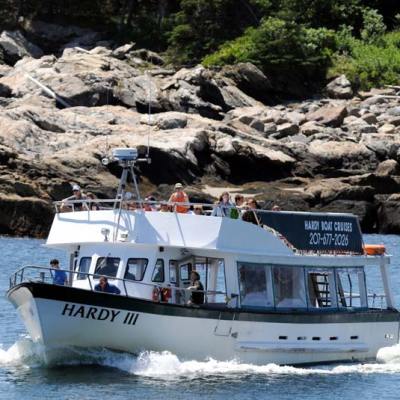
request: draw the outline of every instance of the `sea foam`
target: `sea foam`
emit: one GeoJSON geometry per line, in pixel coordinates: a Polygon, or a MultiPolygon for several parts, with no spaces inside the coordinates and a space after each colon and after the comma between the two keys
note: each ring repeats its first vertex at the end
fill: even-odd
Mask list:
{"type": "Polygon", "coordinates": [[[309,375],[318,374],[325,375],[348,374],[400,374],[400,345],[384,348],[378,352],[378,363],[351,364],[317,367],[308,367],[280,366],[275,364],[257,365],[242,363],[235,360],[227,361],[220,361],[209,359],[205,361],[181,360],[175,355],[169,352],[144,352],[136,356],[126,353],[115,352],[105,349],[91,349],[61,348],[44,351],[43,347],[26,338],[16,341],[8,350],[0,349],[0,367],[4,368],[8,366],[30,368],[47,367],[65,365],[97,365],[117,369],[129,374],[156,379],[168,380],[185,379],[192,379],[204,376],[222,376],[226,378],[249,374],[268,375],[309,375]]]}

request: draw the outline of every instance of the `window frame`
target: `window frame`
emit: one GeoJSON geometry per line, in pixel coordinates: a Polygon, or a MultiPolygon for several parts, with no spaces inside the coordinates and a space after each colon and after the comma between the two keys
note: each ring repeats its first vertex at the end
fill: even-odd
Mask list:
{"type": "Polygon", "coordinates": [[[76,276],[75,280],[84,280],[88,278],[91,265],[92,265],[92,257],[90,256],[84,256],[79,259],[79,264],[76,264],[76,266],[75,270],[76,276]],[[90,260],[88,269],[89,270],[84,272],[80,270],[81,266],[81,262],[85,259],[89,259],[90,260]],[[83,274],[83,278],[82,276],[83,274]]]}
{"type": "MultiPolygon", "coordinates": [[[[148,258],[141,258],[135,257],[131,257],[127,259],[125,266],[124,276],[123,279],[132,282],[139,282],[144,280],[145,274],[146,273],[149,261],[148,258]],[[144,260],[145,262],[145,267],[144,267],[141,279],[137,279],[131,280],[133,279],[126,278],[127,269],[128,269],[129,260],[144,260]]],[[[136,274],[135,277],[136,279],[136,274]]]]}
{"type": "Polygon", "coordinates": [[[337,308],[341,310],[346,310],[348,311],[353,310],[368,309],[368,299],[366,283],[366,277],[365,270],[363,266],[349,266],[347,267],[335,267],[336,294],[337,302],[337,308]],[[343,306],[339,291],[339,282],[342,282],[339,275],[340,272],[349,273],[349,271],[357,274],[357,283],[358,287],[359,301],[360,305],[354,306],[355,305],[349,306],[350,305],[343,306]]]}
{"type": "Polygon", "coordinates": [[[290,309],[290,310],[294,309],[302,311],[309,310],[308,298],[307,293],[307,285],[305,275],[305,267],[297,265],[286,265],[270,264],[271,268],[272,278],[272,282],[274,298],[274,304],[275,308],[281,310],[290,309]],[[275,279],[275,270],[280,269],[284,269],[282,268],[289,269],[294,271],[298,271],[299,275],[302,280],[302,289],[304,296],[304,298],[299,297],[295,298],[284,297],[278,304],[276,294],[277,294],[275,279]],[[279,305],[279,303],[287,299],[298,299],[303,302],[303,305],[279,305]]]}
{"type": "Polygon", "coordinates": [[[338,308],[337,296],[336,277],[336,268],[328,267],[318,267],[320,266],[310,267],[308,266],[304,268],[305,270],[306,297],[308,310],[313,311],[322,311],[337,310],[338,308]],[[310,296],[309,274],[313,274],[311,273],[320,274],[327,273],[328,277],[329,296],[331,304],[330,306],[317,306],[312,305],[310,296]]]}
{"type": "Polygon", "coordinates": [[[158,258],[154,266],[152,274],[151,281],[157,283],[164,283],[165,281],[165,264],[164,259],[160,258],[158,258]],[[161,262],[162,274],[162,280],[155,280],[154,277],[156,271],[157,265],[160,261],[161,262]]]}
{"type": "MultiPolygon", "coordinates": [[[[263,309],[268,310],[275,308],[274,296],[274,292],[272,278],[272,265],[267,263],[261,263],[245,261],[237,261],[236,266],[237,270],[238,282],[239,295],[240,307],[243,309],[248,309],[259,310],[263,309]],[[246,295],[250,293],[258,293],[254,291],[246,293],[243,297],[242,293],[241,286],[240,268],[249,266],[262,269],[265,275],[266,280],[265,285],[265,293],[266,291],[265,301],[272,305],[255,305],[243,304],[246,295]]],[[[224,271],[225,269],[225,262],[224,264],[224,271]]],[[[226,273],[225,275],[225,281],[226,279],[226,273]]]]}
{"type": "Polygon", "coordinates": [[[121,258],[119,257],[106,256],[102,256],[97,258],[94,271],[94,276],[95,278],[103,275],[108,277],[111,278],[116,278],[118,274],[118,271],[120,267],[121,262],[121,258]],[[109,259],[107,258],[114,259],[118,259],[118,265],[116,269],[115,275],[107,275],[98,271],[97,272],[98,265],[100,260],[105,259],[109,259]]]}
{"type": "Polygon", "coordinates": [[[171,259],[169,261],[169,267],[168,271],[169,275],[168,277],[169,283],[177,285],[179,280],[179,263],[177,260],[171,259]],[[175,281],[172,281],[171,278],[171,270],[172,264],[170,263],[174,263],[173,270],[174,268],[175,277],[175,281]]]}

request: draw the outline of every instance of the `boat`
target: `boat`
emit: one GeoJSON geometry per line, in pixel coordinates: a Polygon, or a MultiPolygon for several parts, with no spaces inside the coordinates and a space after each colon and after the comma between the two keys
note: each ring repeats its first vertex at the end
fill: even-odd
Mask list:
{"type": "Polygon", "coordinates": [[[399,339],[399,312],[395,306],[390,284],[390,257],[385,250],[372,251],[364,244],[358,218],[352,214],[249,210],[257,214],[257,225],[238,219],[210,215],[213,206],[209,204],[209,216],[189,213],[147,211],[140,194],[134,168],[136,163],[143,161],[135,148],[113,149],[113,161],[118,163],[122,170],[121,179],[115,199],[89,200],[98,203],[96,208],[74,209],[74,201],[70,202],[68,211],[61,202],[55,202],[56,212],[45,247],[64,250],[68,254],[67,283],[62,286],[53,282],[54,271],[50,267],[34,265],[23,266],[11,276],[7,297],[17,310],[33,342],[40,343],[49,357],[53,348],[102,348],[138,354],[144,351],[169,351],[184,360],[195,359],[236,360],[240,362],[258,364],[274,363],[291,365],[374,360],[379,349],[397,344],[399,339]],[[366,284],[366,275],[374,268],[378,269],[382,293],[371,293],[366,284]],[[120,293],[99,292],[97,284],[103,275],[120,293]],[[191,279],[192,271],[197,271],[204,289],[193,289],[191,279]],[[194,293],[200,293],[201,301],[192,302],[194,293]],[[128,192],[129,185],[133,186],[135,192],[128,192]]]}

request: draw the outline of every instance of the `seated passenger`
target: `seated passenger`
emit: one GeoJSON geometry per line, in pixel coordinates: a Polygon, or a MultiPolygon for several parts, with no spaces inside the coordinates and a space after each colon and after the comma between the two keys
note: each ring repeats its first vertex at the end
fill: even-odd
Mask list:
{"type": "Polygon", "coordinates": [[[271,210],[277,212],[281,211],[281,207],[278,205],[274,205],[271,210]]]}
{"type": "Polygon", "coordinates": [[[260,208],[258,204],[254,198],[250,198],[247,202],[245,207],[247,210],[243,213],[242,218],[243,221],[249,222],[258,225],[260,224],[257,214],[256,210],[260,208]]]}
{"type": "Polygon", "coordinates": [[[88,198],[87,206],[89,210],[98,210],[100,209],[98,204],[99,203],[90,201],[91,200],[97,200],[96,196],[92,193],[91,192],[87,192],[86,195],[87,200],[88,198]]]}
{"type": "Polygon", "coordinates": [[[67,282],[67,275],[65,271],[59,269],[59,262],[57,259],[53,259],[50,261],[50,265],[53,270],[52,269],[51,274],[53,277],[53,284],[60,285],[65,285],[67,282]]]}
{"type": "Polygon", "coordinates": [[[120,294],[120,290],[114,285],[109,283],[108,282],[107,278],[105,276],[101,276],[99,280],[99,283],[95,285],[94,289],[97,291],[115,294],[120,294]]]}
{"type": "Polygon", "coordinates": [[[162,212],[169,212],[170,210],[168,205],[167,202],[161,202],[159,211],[162,212]]]}
{"type": "Polygon", "coordinates": [[[143,205],[144,211],[157,211],[157,209],[154,202],[156,201],[155,197],[153,196],[149,196],[145,198],[143,205]]]}
{"type": "Polygon", "coordinates": [[[200,305],[204,303],[204,288],[200,280],[200,276],[197,271],[192,270],[190,278],[191,284],[187,289],[191,291],[192,291],[190,300],[188,301],[188,305],[193,305],[191,304],[200,305]]]}
{"type": "Polygon", "coordinates": [[[172,204],[173,208],[173,212],[174,211],[178,213],[187,213],[189,209],[190,208],[186,205],[179,205],[179,203],[189,203],[189,199],[187,194],[183,191],[183,185],[180,183],[176,183],[174,188],[175,188],[174,194],[173,192],[171,196],[170,195],[169,203],[174,203],[172,204]]]}
{"type": "Polygon", "coordinates": [[[235,207],[234,206],[230,201],[230,196],[228,192],[223,192],[219,199],[219,203],[218,201],[216,208],[215,206],[211,215],[213,216],[226,217],[230,217],[231,210],[235,207]]]}
{"type": "Polygon", "coordinates": [[[196,205],[198,206],[194,206],[193,213],[193,214],[198,215],[204,215],[204,211],[202,206],[196,205]]]}
{"type": "Polygon", "coordinates": [[[87,196],[83,194],[79,185],[75,184],[72,187],[72,189],[73,195],[62,200],[61,209],[61,211],[70,211],[71,209],[74,211],[88,210],[88,207],[86,202],[85,201],[79,202],[75,202],[78,200],[85,200],[87,196]]]}

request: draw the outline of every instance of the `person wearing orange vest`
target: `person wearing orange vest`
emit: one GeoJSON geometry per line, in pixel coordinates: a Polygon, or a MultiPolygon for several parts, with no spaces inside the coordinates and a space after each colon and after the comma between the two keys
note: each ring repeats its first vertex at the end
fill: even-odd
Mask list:
{"type": "Polygon", "coordinates": [[[174,189],[175,187],[175,191],[172,194],[169,200],[169,203],[174,203],[173,206],[173,210],[179,213],[187,213],[189,209],[189,206],[184,205],[186,206],[175,204],[178,203],[188,203],[189,201],[188,195],[183,191],[183,185],[180,183],[176,183],[174,189]]]}

